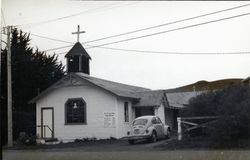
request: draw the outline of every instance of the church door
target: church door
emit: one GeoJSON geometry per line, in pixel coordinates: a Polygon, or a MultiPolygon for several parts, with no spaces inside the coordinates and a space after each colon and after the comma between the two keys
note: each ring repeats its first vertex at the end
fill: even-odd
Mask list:
{"type": "Polygon", "coordinates": [[[47,108],[42,108],[41,111],[41,138],[54,138],[54,108],[52,107],[45,107],[47,108]]]}

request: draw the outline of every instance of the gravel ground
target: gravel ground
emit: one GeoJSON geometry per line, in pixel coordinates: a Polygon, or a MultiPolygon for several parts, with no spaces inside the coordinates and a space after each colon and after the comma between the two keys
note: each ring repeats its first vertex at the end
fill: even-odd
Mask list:
{"type": "Polygon", "coordinates": [[[12,150],[8,150],[3,152],[3,159],[6,160],[106,160],[104,159],[113,160],[162,160],[166,159],[173,160],[183,160],[181,159],[190,160],[250,160],[250,151],[227,151],[223,150],[209,151],[204,150],[202,151],[197,151],[193,150],[185,151],[180,150],[180,151],[174,150],[176,151],[146,151],[148,152],[143,151],[139,151],[135,152],[136,151],[104,152],[85,152],[77,150],[61,152],[55,151],[46,152],[38,150],[34,151],[27,150],[23,151],[12,150]]]}
{"type": "Polygon", "coordinates": [[[13,148],[3,150],[3,160],[79,160],[101,160],[105,159],[114,160],[123,160],[127,159],[132,160],[134,159],[139,160],[163,160],[161,159],[178,160],[184,159],[187,160],[225,160],[250,160],[250,150],[216,150],[196,148],[187,148],[179,147],[170,148],[178,143],[180,147],[181,145],[176,141],[175,137],[171,139],[157,141],[156,143],[150,143],[143,141],[139,142],[134,145],[129,145],[127,141],[112,140],[110,141],[97,141],[85,142],[62,144],[58,145],[29,147],[25,147],[21,146],[13,148]]]}

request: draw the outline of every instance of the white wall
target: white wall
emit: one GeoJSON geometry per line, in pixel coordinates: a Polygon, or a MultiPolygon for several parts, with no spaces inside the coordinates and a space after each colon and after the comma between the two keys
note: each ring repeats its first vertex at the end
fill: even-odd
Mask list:
{"type": "Polygon", "coordinates": [[[118,139],[119,138],[123,137],[127,135],[127,131],[129,130],[129,126],[133,120],[132,111],[132,105],[131,100],[127,99],[123,99],[119,98],[117,100],[118,103],[117,108],[118,117],[117,132],[118,139]],[[125,117],[124,102],[128,102],[129,114],[129,122],[125,122],[125,117]]]}
{"type": "Polygon", "coordinates": [[[171,129],[173,129],[174,125],[174,117],[175,119],[174,115],[174,111],[172,109],[166,108],[165,109],[165,114],[166,120],[165,118],[165,123],[170,126],[171,129]]]}
{"type": "MultiPolygon", "coordinates": [[[[115,115],[119,117],[119,123],[116,116],[116,123],[121,124],[120,120],[122,119],[122,113],[117,114],[117,110],[119,113],[121,108],[123,109],[120,104],[121,102],[117,100],[116,96],[100,88],[86,82],[86,85],[82,86],[77,86],[65,87],[57,89],[51,92],[37,102],[37,125],[41,125],[41,107],[54,107],[54,118],[55,130],[54,128],[55,137],[66,141],[76,139],[76,138],[93,137],[100,139],[101,138],[120,137],[121,131],[118,136],[117,130],[115,127],[111,128],[104,128],[104,117],[103,112],[115,112],[115,115]],[[86,107],[87,115],[87,125],[65,125],[65,103],[68,98],[83,98],[87,105],[86,107]]],[[[131,109],[131,103],[130,105],[130,111],[131,109]]]]}
{"type": "Polygon", "coordinates": [[[161,106],[155,108],[155,115],[157,115],[165,125],[165,108],[163,104],[159,105],[161,106]]]}

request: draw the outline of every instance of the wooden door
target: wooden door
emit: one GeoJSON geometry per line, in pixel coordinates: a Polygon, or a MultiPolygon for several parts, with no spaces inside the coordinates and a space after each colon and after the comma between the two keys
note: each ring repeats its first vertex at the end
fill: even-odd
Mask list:
{"type": "Polygon", "coordinates": [[[54,109],[51,107],[47,107],[49,108],[42,108],[41,111],[41,137],[44,138],[54,138],[54,109]]]}

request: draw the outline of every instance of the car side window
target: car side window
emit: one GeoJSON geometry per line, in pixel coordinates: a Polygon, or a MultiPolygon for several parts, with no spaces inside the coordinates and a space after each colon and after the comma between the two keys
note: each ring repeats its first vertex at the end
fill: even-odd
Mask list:
{"type": "Polygon", "coordinates": [[[161,119],[157,117],[156,120],[157,118],[157,123],[160,124],[162,124],[161,120],[159,120],[161,119]]]}
{"type": "Polygon", "coordinates": [[[152,118],[152,122],[151,120],[152,124],[157,124],[157,122],[156,118],[152,118]]]}

